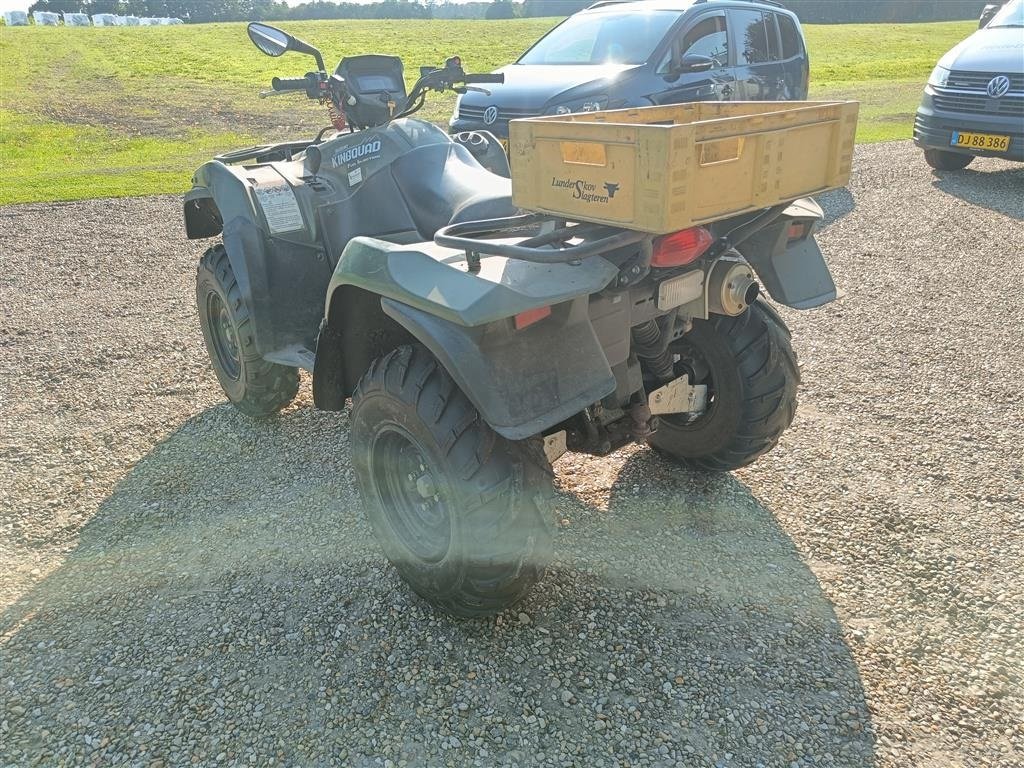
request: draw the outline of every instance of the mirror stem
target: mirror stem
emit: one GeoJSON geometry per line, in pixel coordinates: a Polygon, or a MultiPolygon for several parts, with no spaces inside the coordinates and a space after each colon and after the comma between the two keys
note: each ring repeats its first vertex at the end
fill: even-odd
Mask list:
{"type": "Polygon", "coordinates": [[[306,42],[296,38],[292,38],[291,50],[295,52],[304,53],[313,56],[321,73],[326,73],[325,63],[319,50],[306,42]]]}

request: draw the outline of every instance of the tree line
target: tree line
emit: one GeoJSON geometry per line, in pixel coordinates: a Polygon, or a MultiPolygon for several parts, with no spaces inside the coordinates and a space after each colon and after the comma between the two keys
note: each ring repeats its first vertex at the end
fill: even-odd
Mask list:
{"type": "MultiPolygon", "coordinates": [[[[457,3],[434,0],[385,0],[370,3],[314,1],[291,6],[281,0],[106,0],[37,0],[29,10],[34,11],[101,13],[157,17],[177,17],[191,23],[263,20],[267,21],[354,18],[390,18],[394,19],[463,18],[506,19],[518,17],[554,17],[565,16],[591,5],[594,0],[503,0],[457,3]]],[[[915,22],[977,18],[986,0],[785,0],[784,6],[795,12],[804,23],[915,22]]]]}

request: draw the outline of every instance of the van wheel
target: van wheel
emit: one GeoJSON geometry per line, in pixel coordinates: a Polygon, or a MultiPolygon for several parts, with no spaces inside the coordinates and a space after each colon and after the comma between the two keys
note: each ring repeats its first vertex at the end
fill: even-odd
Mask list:
{"type": "Polygon", "coordinates": [[[789,332],[779,314],[760,298],[738,317],[714,315],[707,321],[694,321],[693,328],[670,348],[680,358],[676,365],[676,375],[689,374],[691,383],[708,385],[708,404],[705,413],[690,422],[681,415],[660,416],[658,430],[648,440],[653,447],[674,459],[703,470],[727,471],[748,465],[775,446],[795,416],[799,371],[796,356],[792,349],[789,332]]]}
{"type": "Polygon", "coordinates": [[[950,171],[961,170],[967,167],[974,159],[973,155],[952,152],[934,149],[925,149],[924,154],[926,162],[934,169],[939,170],[950,171]]]}
{"type": "Polygon", "coordinates": [[[197,272],[197,303],[202,331],[215,373],[228,399],[243,413],[258,418],[272,415],[291,402],[298,392],[299,376],[297,369],[266,362],[256,350],[249,311],[242,298],[230,263],[223,245],[217,245],[207,251],[200,260],[197,272]]]}
{"type": "Polygon", "coordinates": [[[373,362],[351,398],[351,453],[360,493],[376,538],[402,578],[426,601],[453,615],[470,617],[494,614],[521,600],[543,576],[551,555],[552,472],[538,440],[512,442],[494,433],[443,368],[423,346],[404,346],[373,362]]]}

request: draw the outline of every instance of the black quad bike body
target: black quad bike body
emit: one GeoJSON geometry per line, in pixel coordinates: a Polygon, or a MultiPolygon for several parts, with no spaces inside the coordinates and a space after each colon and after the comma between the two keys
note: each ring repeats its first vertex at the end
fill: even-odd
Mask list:
{"type": "Polygon", "coordinates": [[[292,80],[274,80],[275,92],[299,91],[326,104],[333,124],[315,139],[250,148],[219,157],[197,170],[184,209],[188,238],[222,238],[200,261],[196,293],[203,332],[218,377],[232,403],[251,416],[268,416],[287,405],[297,393],[300,369],[311,371],[314,401],[320,409],[341,411],[351,397],[351,452],[364,507],[387,556],[417,593],[458,616],[494,613],[522,598],[541,577],[551,552],[552,462],[567,449],[603,455],[633,440],[645,441],[675,460],[703,469],[725,471],[748,464],[773,447],[793,419],[799,375],[788,332],[779,315],[758,295],[761,284],[779,304],[804,309],[832,301],[837,292],[813,236],[822,210],[809,198],[663,237],[516,210],[512,202],[507,161],[494,137],[482,132],[450,137],[429,123],[409,118],[431,89],[465,91],[502,75],[466,75],[457,59],[427,70],[407,95],[400,60],[379,55],[346,58],[329,77],[316,49],[270,26],[252,24],[249,37],[267,54],[301,51],[315,56],[320,70],[292,80]]]}

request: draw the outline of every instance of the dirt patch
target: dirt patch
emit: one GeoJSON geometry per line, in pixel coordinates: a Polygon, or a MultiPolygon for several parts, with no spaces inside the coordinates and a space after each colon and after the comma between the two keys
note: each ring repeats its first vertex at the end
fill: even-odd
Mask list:
{"type": "Polygon", "coordinates": [[[318,105],[278,97],[278,101],[262,100],[254,92],[250,104],[239,106],[240,100],[225,102],[223,91],[190,90],[186,93],[172,90],[162,94],[130,94],[123,89],[119,92],[103,91],[101,95],[84,98],[71,94],[56,102],[49,102],[36,108],[44,117],[55,122],[108,129],[124,135],[150,138],[185,139],[199,129],[207,133],[234,133],[257,136],[264,140],[282,139],[297,134],[314,133],[328,123],[326,111],[318,105]]]}

